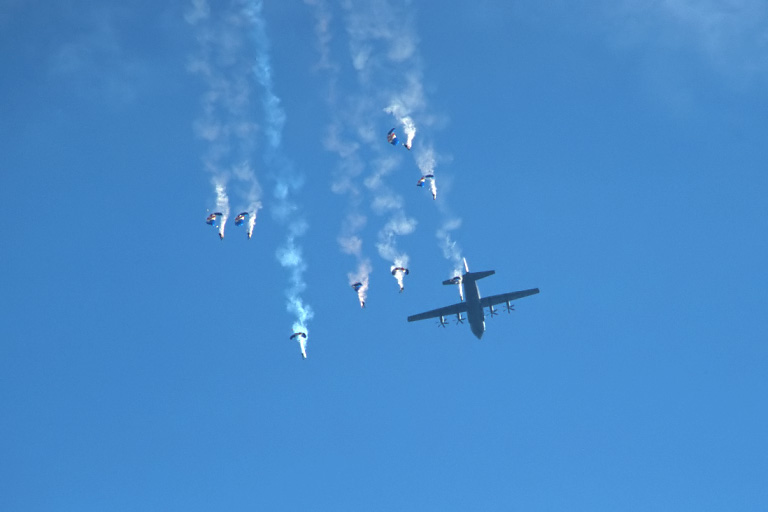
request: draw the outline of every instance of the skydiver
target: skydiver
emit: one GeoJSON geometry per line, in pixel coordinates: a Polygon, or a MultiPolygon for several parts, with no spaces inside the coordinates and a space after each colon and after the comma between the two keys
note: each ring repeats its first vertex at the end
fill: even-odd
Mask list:
{"type": "Polygon", "coordinates": [[[411,149],[412,144],[411,142],[407,142],[403,144],[406,149],[410,151],[411,149]]]}

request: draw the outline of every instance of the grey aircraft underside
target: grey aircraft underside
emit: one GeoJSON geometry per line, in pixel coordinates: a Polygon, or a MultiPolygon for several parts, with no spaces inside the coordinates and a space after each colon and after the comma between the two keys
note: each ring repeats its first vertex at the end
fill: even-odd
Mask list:
{"type": "Polygon", "coordinates": [[[456,315],[458,322],[463,323],[462,313],[466,313],[473,334],[480,340],[485,330],[484,308],[489,308],[489,314],[494,316],[497,312],[493,306],[504,303],[508,312],[512,310],[512,301],[538,293],[540,289],[536,288],[481,298],[477,284],[479,279],[495,274],[495,271],[470,272],[465,258],[464,262],[465,272],[463,276],[442,282],[446,285],[456,284],[462,297],[462,302],[407,317],[409,322],[439,317],[441,326],[446,326],[445,316],[456,315]]]}

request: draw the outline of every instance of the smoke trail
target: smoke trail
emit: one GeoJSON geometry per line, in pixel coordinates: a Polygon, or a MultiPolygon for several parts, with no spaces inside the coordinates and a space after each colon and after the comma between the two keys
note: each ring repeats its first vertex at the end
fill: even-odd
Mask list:
{"type": "Polygon", "coordinates": [[[404,285],[403,280],[406,273],[401,269],[407,268],[408,260],[407,256],[399,258],[395,258],[395,262],[390,268],[391,273],[395,278],[399,286],[401,293],[404,289],[404,285]]]}
{"type": "Polygon", "coordinates": [[[437,191],[435,171],[436,165],[436,154],[431,146],[423,149],[417,156],[417,164],[423,176],[432,175],[433,177],[429,182],[430,190],[434,199],[436,199],[437,191]]]}
{"type": "MultiPolygon", "coordinates": [[[[381,257],[390,261],[393,269],[406,266],[409,256],[397,247],[397,238],[414,232],[416,221],[407,217],[403,199],[386,186],[387,176],[400,165],[402,155],[393,153],[384,136],[387,130],[375,121],[382,111],[391,114],[402,125],[406,137],[405,146],[410,148],[416,133],[416,125],[412,114],[423,107],[423,97],[418,64],[414,61],[417,39],[413,30],[411,17],[407,9],[402,9],[394,2],[376,0],[362,4],[347,0],[342,2],[349,41],[350,58],[358,81],[357,109],[348,121],[357,129],[357,137],[368,146],[375,156],[369,159],[372,169],[363,182],[373,198],[371,204],[373,211],[380,215],[386,215],[390,218],[379,232],[376,247],[381,257]]],[[[404,272],[393,272],[402,290],[404,272]]]]}
{"type": "MultiPolygon", "coordinates": [[[[372,0],[365,2],[342,0],[341,4],[349,46],[349,60],[358,82],[357,93],[344,95],[345,101],[341,109],[334,101],[337,76],[332,77],[328,100],[333,113],[342,112],[331,130],[332,146],[341,156],[344,171],[333,185],[334,191],[349,194],[350,202],[357,201],[359,175],[364,174],[363,183],[371,198],[369,203],[375,213],[389,218],[379,233],[377,247],[379,254],[398,268],[408,256],[396,246],[398,237],[412,232],[416,221],[409,222],[411,229],[392,229],[407,218],[403,199],[387,187],[388,177],[392,170],[401,166],[403,154],[391,152],[391,147],[383,143],[385,130],[377,120],[382,111],[393,117],[404,135],[406,147],[410,148],[423,176],[432,175],[428,183],[433,200],[437,195],[437,181],[434,177],[435,162],[439,160],[431,146],[421,145],[412,147],[417,130],[417,116],[422,127],[430,127],[435,119],[425,114],[426,106],[418,47],[411,5],[395,0],[372,0]],[[340,133],[348,129],[351,133],[342,145],[340,133]]],[[[304,0],[316,11],[316,33],[318,37],[321,62],[328,63],[332,70],[337,69],[329,61],[331,13],[326,0],[304,0]]],[[[348,245],[352,242],[362,244],[357,232],[345,233],[340,239],[343,251],[349,252],[348,245]]]]}
{"type": "Polygon", "coordinates": [[[400,291],[404,290],[404,271],[395,269],[408,268],[409,256],[404,252],[399,250],[397,246],[397,237],[411,234],[415,229],[417,223],[415,219],[407,217],[402,207],[402,200],[397,196],[382,196],[376,199],[383,199],[373,205],[374,209],[394,209],[392,216],[379,232],[376,246],[380,256],[386,260],[391,261],[390,271],[398,284],[400,291]]]}
{"type": "Polygon", "coordinates": [[[338,238],[338,242],[342,251],[347,254],[353,255],[359,258],[362,256],[362,241],[357,234],[363,227],[367,221],[366,217],[354,213],[348,215],[343,224],[342,229],[342,233],[338,238]]]}
{"type": "Polygon", "coordinates": [[[416,126],[414,120],[410,116],[400,114],[408,110],[403,104],[394,104],[384,109],[384,111],[393,115],[403,127],[403,130],[406,136],[406,141],[404,144],[406,148],[411,149],[414,138],[416,134],[416,126]]]}
{"type": "MultiPolygon", "coordinates": [[[[420,66],[415,56],[408,60],[409,70],[405,72],[404,85],[395,92],[391,93],[391,97],[388,106],[383,110],[390,114],[402,125],[406,138],[406,148],[411,149],[413,140],[417,131],[415,122],[413,118],[414,113],[420,113],[423,117],[423,112],[426,107],[426,101],[423,90],[420,66]]],[[[414,47],[414,54],[417,52],[414,47]]]]}
{"type": "MultiPolygon", "coordinates": [[[[302,354],[302,355],[306,360],[307,354],[306,355],[307,340],[307,336],[299,336],[298,335],[297,340],[300,346],[300,350],[302,354]]],[[[296,325],[294,323],[294,330],[296,329],[296,325]]]]}
{"type": "Polygon", "coordinates": [[[263,5],[262,0],[252,0],[246,10],[253,23],[253,36],[257,49],[256,64],[253,69],[258,81],[263,89],[262,101],[265,112],[266,120],[265,130],[271,150],[277,155],[280,148],[286,116],[281,106],[281,101],[274,91],[270,58],[270,44],[267,36],[265,22],[262,15],[263,5]]]}
{"type": "MultiPolygon", "coordinates": [[[[348,14],[348,30],[352,57],[362,84],[372,90],[380,89],[386,101],[384,112],[388,113],[401,125],[406,138],[406,144],[410,147],[417,131],[415,119],[428,128],[434,123],[434,117],[427,114],[427,101],[424,93],[422,67],[418,49],[418,39],[414,26],[413,11],[409,6],[393,0],[374,0],[361,7],[348,0],[344,4],[348,14]],[[377,42],[382,44],[377,52],[377,42]]],[[[444,197],[437,205],[442,222],[436,234],[443,255],[451,263],[453,275],[463,275],[463,261],[461,249],[455,239],[455,232],[461,225],[461,220],[451,214],[444,197]]],[[[434,200],[437,196],[437,182],[435,170],[438,162],[446,159],[438,155],[430,144],[419,143],[411,149],[422,176],[432,175],[429,185],[434,200]]],[[[387,254],[391,248],[385,242],[395,238],[386,226],[380,235],[379,248],[387,254]]],[[[390,197],[374,200],[374,207],[396,207],[390,197]]],[[[374,98],[376,93],[368,93],[374,98]]]]}
{"type": "Polygon", "coordinates": [[[358,267],[355,272],[348,273],[349,284],[354,287],[357,282],[359,285],[356,290],[361,307],[365,307],[369,285],[369,277],[371,270],[370,261],[366,259],[359,261],[358,267]]]}
{"type": "Polygon", "coordinates": [[[436,200],[437,194],[436,180],[437,179],[433,178],[430,181],[430,190],[432,194],[433,198],[433,200],[436,200]]]}
{"type": "Polygon", "coordinates": [[[332,40],[331,25],[332,21],[332,17],[327,4],[324,0],[304,0],[304,3],[314,7],[316,23],[315,24],[315,32],[318,42],[318,51],[320,55],[320,59],[316,66],[319,69],[334,69],[337,67],[331,62],[330,53],[330,44],[332,40]]]}
{"type": "Polygon", "coordinates": [[[341,104],[337,101],[336,92],[340,66],[332,60],[330,46],[333,37],[331,27],[334,18],[326,0],[304,0],[307,5],[312,6],[315,14],[315,30],[320,58],[316,68],[326,72],[328,89],[325,98],[330,113],[331,121],[323,142],[326,150],[337,155],[339,160],[338,166],[335,170],[331,187],[333,192],[345,197],[347,210],[337,241],[342,252],[355,257],[356,269],[347,274],[350,284],[357,293],[361,307],[365,306],[370,282],[369,277],[372,270],[370,261],[364,254],[361,233],[367,221],[367,217],[360,213],[362,198],[358,181],[365,170],[366,166],[360,154],[362,147],[348,132],[355,132],[355,124],[352,119],[362,117],[359,101],[355,98],[348,98],[341,104]]]}
{"type": "Polygon", "coordinates": [[[343,223],[342,229],[342,233],[338,238],[338,242],[341,249],[344,253],[355,256],[357,263],[356,271],[347,273],[349,284],[354,288],[357,293],[361,307],[365,307],[365,303],[369,286],[369,276],[372,270],[370,260],[362,255],[362,239],[357,235],[367,221],[366,217],[359,214],[352,213],[347,216],[343,223]]]}
{"type": "Polygon", "coordinates": [[[206,88],[201,101],[203,114],[193,124],[198,137],[207,142],[207,149],[203,159],[205,168],[213,175],[211,180],[216,194],[217,210],[224,214],[220,220],[219,235],[223,240],[226,221],[230,214],[229,199],[227,187],[233,177],[247,185],[246,199],[248,203],[249,221],[255,223],[256,213],[261,206],[260,199],[261,189],[250,163],[254,149],[254,137],[257,127],[252,121],[253,111],[250,101],[251,85],[248,79],[250,57],[245,44],[247,33],[242,17],[234,5],[214,13],[206,0],[193,0],[185,15],[185,20],[193,27],[199,46],[199,53],[190,59],[187,66],[189,72],[199,75],[203,78],[206,88]]]}
{"type": "Polygon", "coordinates": [[[225,187],[225,182],[221,181],[220,182],[217,176],[214,181],[217,198],[217,210],[223,214],[220,220],[219,233],[220,238],[223,239],[226,221],[229,216],[230,211],[229,202],[225,187]]]}
{"type": "MultiPolygon", "coordinates": [[[[443,220],[441,225],[436,232],[436,236],[438,244],[442,251],[444,258],[450,262],[452,266],[450,277],[462,276],[464,271],[463,260],[463,254],[460,246],[454,239],[454,232],[458,230],[462,224],[462,219],[454,215],[448,206],[449,202],[444,200],[437,203],[438,210],[443,220]]],[[[424,160],[425,169],[429,169],[434,173],[434,167],[429,167],[430,160],[424,160]]],[[[444,195],[448,195],[445,191],[450,192],[451,184],[449,179],[448,186],[444,186],[444,195]]],[[[433,161],[431,165],[436,165],[433,161]]]]}
{"type": "Polygon", "coordinates": [[[247,238],[251,238],[256,223],[258,211],[262,208],[261,196],[262,192],[259,184],[255,179],[255,174],[246,161],[235,169],[235,176],[249,185],[248,191],[244,194],[244,199],[246,203],[245,212],[248,213],[247,238]]]}
{"type": "Polygon", "coordinates": [[[303,184],[303,176],[293,171],[291,164],[281,155],[281,142],[286,115],[281,106],[281,101],[274,91],[270,58],[270,45],[262,12],[264,3],[260,0],[251,0],[246,8],[246,12],[253,25],[252,35],[257,51],[257,56],[253,71],[262,89],[262,102],[266,120],[264,128],[268,143],[268,151],[264,158],[275,172],[276,180],[274,194],[276,201],[274,216],[288,229],[285,243],[276,251],[276,256],[281,265],[289,271],[289,285],[286,290],[287,302],[287,311],[294,316],[293,331],[305,333],[306,337],[299,337],[303,355],[305,353],[308,336],[308,323],[313,317],[313,310],[301,297],[307,286],[303,276],[307,268],[298,240],[307,230],[307,224],[299,210],[299,206],[290,199],[303,184]]]}
{"type": "Polygon", "coordinates": [[[379,241],[377,244],[378,251],[382,257],[393,261],[407,259],[407,255],[398,251],[395,242],[396,236],[402,236],[412,233],[415,229],[416,223],[415,219],[405,217],[403,213],[399,212],[396,216],[389,220],[382,230],[379,233],[379,241]]]}
{"type": "Polygon", "coordinates": [[[408,149],[412,148],[412,143],[416,133],[416,127],[411,117],[407,116],[400,121],[403,123],[404,129],[407,139],[405,144],[408,149]]]}
{"type": "Polygon", "coordinates": [[[302,223],[294,223],[289,228],[287,240],[276,252],[277,259],[283,267],[289,270],[289,286],[286,291],[287,299],[287,311],[296,317],[291,327],[294,333],[302,332],[309,336],[308,323],[314,316],[311,307],[304,303],[301,294],[306,290],[306,284],[303,278],[306,268],[301,249],[296,243],[296,239],[305,233],[307,226],[302,223]]]}
{"type": "Polygon", "coordinates": [[[379,233],[379,239],[377,245],[378,252],[382,258],[393,262],[390,269],[399,286],[401,292],[404,288],[403,279],[404,273],[400,271],[396,272],[392,272],[397,268],[408,268],[408,263],[409,259],[408,255],[397,248],[396,241],[396,237],[406,235],[412,233],[415,229],[416,223],[415,219],[407,218],[402,211],[398,211],[387,223],[379,233]]]}
{"type": "Polygon", "coordinates": [[[457,243],[452,237],[452,232],[458,229],[462,223],[461,219],[455,218],[450,218],[443,223],[436,233],[436,236],[445,258],[451,262],[453,266],[451,277],[463,275],[462,269],[463,259],[461,250],[457,243]]]}

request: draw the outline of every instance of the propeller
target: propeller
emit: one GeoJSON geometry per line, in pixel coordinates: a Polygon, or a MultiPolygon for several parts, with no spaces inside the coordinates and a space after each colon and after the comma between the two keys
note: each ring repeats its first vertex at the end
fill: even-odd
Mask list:
{"type": "Polygon", "coordinates": [[[494,309],[492,305],[490,306],[489,307],[489,312],[487,316],[494,317],[492,316],[496,316],[499,314],[497,310],[494,309]]]}
{"type": "Polygon", "coordinates": [[[462,324],[464,323],[464,319],[463,317],[459,315],[456,319],[456,324],[462,324]]]}
{"type": "Polygon", "coordinates": [[[514,306],[514,304],[510,304],[508,301],[506,304],[505,310],[506,308],[506,312],[511,314],[512,311],[515,311],[514,306]]]}

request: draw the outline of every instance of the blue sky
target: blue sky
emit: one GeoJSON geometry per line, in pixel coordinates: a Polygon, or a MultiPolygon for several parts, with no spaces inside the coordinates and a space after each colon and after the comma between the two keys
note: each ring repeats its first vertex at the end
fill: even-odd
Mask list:
{"type": "Polygon", "coordinates": [[[48,2],[11,0],[0,4],[0,173],[7,220],[0,249],[0,507],[4,510],[763,510],[768,508],[767,378],[768,230],[767,5],[754,1],[673,0],[649,2],[470,2],[454,7],[436,1],[178,2],[48,2]],[[406,323],[406,316],[458,301],[455,288],[442,286],[460,256],[475,270],[496,269],[496,275],[479,283],[483,295],[539,286],[541,294],[517,302],[515,313],[491,318],[481,342],[465,326],[406,323]],[[224,183],[232,210],[223,242],[203,219],[216,208],[216,182],[224,183]],[[409,116],[417,128],[412,152],[386,144],[385,133],[409,116]],[[260,205],[251,241],[232,218],[250,205],[260,205]],[[349,275],[368,268],[367,308],[360,309],[349,275]],[[289,337],[302,320],[309,333],[306,361],[289,337]],[[425,167],[435,172],[438,197],[414,186],[425,167]],[[397,257],[410,268],[402,295],[389,270],[397,257]]]}

